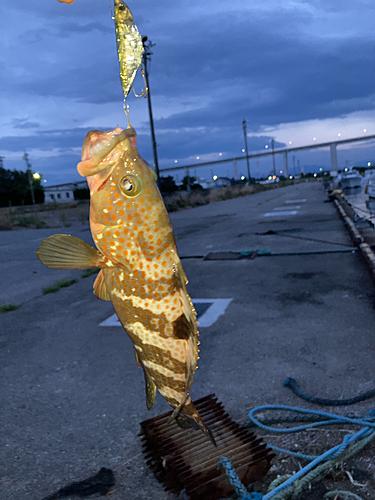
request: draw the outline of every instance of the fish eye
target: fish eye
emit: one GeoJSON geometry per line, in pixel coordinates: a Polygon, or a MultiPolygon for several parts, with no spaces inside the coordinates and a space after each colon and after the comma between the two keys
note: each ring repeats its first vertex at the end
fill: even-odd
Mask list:
{"type": "Polygon", "coordinates": [[[128,174],[128,175],[123,176],[120,181],[119,184],[120,189],[123,194],[128,197],[133,197],[137,196],[140,192],[141,188],[141,184],[139,180],[136,176],[128,174]]]}
{"type": "Polygon", "coordinates": [[[124,11],[125,9],[125,5],[121,4],[118,6],[118,8],[119,10],[124,11]]]}

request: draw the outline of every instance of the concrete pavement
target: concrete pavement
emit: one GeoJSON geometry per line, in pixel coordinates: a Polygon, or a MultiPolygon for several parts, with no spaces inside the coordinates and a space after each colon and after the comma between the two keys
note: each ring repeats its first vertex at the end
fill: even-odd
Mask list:
{"type": "MultiPolygon", "coordinates": [[[[307,183],[175,213],[171,216],[183,265],[190,281],[189,292],[192,298],[233,298],[226,311],[213,326],[201,329],[201,357],[192,391],[193,400],[214,391],[234,419],[245,417],[250,408],[262,404],[289,404],[302,407],[312,407],[281,386],[286,377],[293,376],[307,392],[327,398],[347,398],[373,388],[375,339],[374,287],[358,254],[350,251],[352,243],[333,205],[328,203],[321,183],[307,183]],[[258,257],[252,260],[206,261],[190,257],[216,252],[253,250],[266,249],[276,253],[290,252],[294,255],[258,257]]],[[[87,241],[91,239],[87,226],[77,225],[65,230],[31,230],[1,233],[1,276],[0,302],[23,304],[15,311],[1,315],[2,400],[6,403],[3,413],[2,431],[5,442],[5,473],[1,498],[12,500],[27,498],[39,500],[70,482],[86,478],[104,467],[113,468],[117,481],[113,499],[173,499],[173,495],[165,493],[148,469],[143,459],[138,438],[139,422],[168,410],[168,406],[159,395],[151,413],[146,410],[143,375],[136,365],[131,343],[121,328],[98,326],[113,313],[111,304],[97,300],[92,293],[93,277],[81,279],[81,271],[55,271],[44,268],[35,258],[35,251],[46,236],[60,232],[73,234],[87,241]],[[43,296],[40,289],[60,279],[74,276],[79,282],[54,294],[43,296]]],[[[374,402],[368,401],[339,411],[364,415],[374,402]]],[[[374,465],[364,461],[361,467],[375,474],[374,465]]]]}

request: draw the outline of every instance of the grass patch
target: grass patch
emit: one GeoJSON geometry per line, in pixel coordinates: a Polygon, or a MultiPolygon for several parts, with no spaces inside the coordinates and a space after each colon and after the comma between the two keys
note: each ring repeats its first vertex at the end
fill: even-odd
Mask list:
{"type": "Polygon", "coordinates": [[[54,293],[60,290],[61,288],[68,287],[79,281],[76,279],[71,279],[69,280],[61,280],[48,287],[42,289],[43,293],[43,295],[45,295],[49,293],[54,293]]]}
{"type": "Polygon", "coordinates": [[[0,307],[0,313],[3,313],[12,311],[16,310],[19,306],[20,305],[10,304],[6,304],[1,306],[0,307]]]}
{"type": "Polygon", "coordinates": [[[168,212],[174,212],[188,208],[192,208],[216,202],[254,194],[264,191],[272,190],[281,187],[294,184],[294,181],[286,180],[278,183],[266,184],[239,185],[209,190],[198,191],[192,191],[191,193],[179,192],[169,195],[164,196],[164,202],[168,212]]]}
{"type": "Polygon", "coordinates": [[[84,271],[81,276],[82,278],[86,278],[98,273],[100,270],[99,268],[93,267],[95,268],[90,268],[84,271]]]}
{"type": "Polygon", "coordinates": [[[32,214],[30,215],[22,215],[15,218],[15,221],[18,226],[26,228],[35,228],[37,229],[45,227],[46,225],[38,214],[32,214]]]}

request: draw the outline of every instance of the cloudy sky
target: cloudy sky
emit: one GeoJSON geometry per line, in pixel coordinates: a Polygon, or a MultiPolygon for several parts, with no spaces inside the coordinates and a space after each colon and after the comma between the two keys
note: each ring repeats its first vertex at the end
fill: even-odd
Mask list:
{"type": "MultiPolygon", "coordinates": [[[[375,134],[375,55],[374,0],[215,0],[128,0],[141,36],[146,35],[154,43],[150,74],[150,82],[160,169],[197,162],[241,155],[244,144],[242,120],[247,119],[249,152],[263,151],[273,138],[277,147],[302,145],[333,140],[375,134]]],[[[2,2],[0,13],[0,155],[4,157],[4,167],[24,170],[23,153],[28,151],[33,170],[41,172],[48,185],[80,179],[76,169],[85,135],[91,129],[112,129],[117,125],[126,126],[119,75],[114,26],[108,0],[77,0],[70,6],[54,0],[33,1],[19,0],[15,2],[2,2]]],[[[132,125],[137,129],[140,154],[152,164],[153,160],[146,99],[128,98],[132,125]]],[[[340,165],[363,165],[375,160],[375,140],[338,149],[340,165]]],[[[305,168],[330,166],[329,150],[296,155],[295,164],[305,168]]],[[[257,175],[267,175],[272,165],[270,159],[252,163],[252,172],[257,175]]],[[[232,176],[232,168],[229,164],[220,168],[200,169],[196,174],[208,177],[212,172],[232,176]]],[[[143,87],[142,79],[137,77],[134,88],[139,93],[143,87]]],[[[239,162],[239,172],[245,174],[245,162],[239,162]]]]}

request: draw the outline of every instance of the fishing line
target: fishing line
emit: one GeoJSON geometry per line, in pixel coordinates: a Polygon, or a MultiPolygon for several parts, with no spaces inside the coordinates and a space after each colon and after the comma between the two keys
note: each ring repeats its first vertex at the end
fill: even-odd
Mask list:
{"type": "Polygon", "coordinates": [[[111,0],[107,0],[109,1],[109,5],[111,14],[112,20],[114,20],[114,12],[112,10],[111,0]]]}

